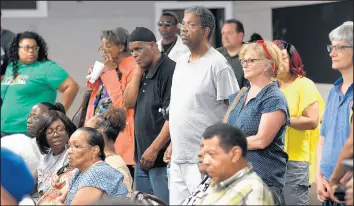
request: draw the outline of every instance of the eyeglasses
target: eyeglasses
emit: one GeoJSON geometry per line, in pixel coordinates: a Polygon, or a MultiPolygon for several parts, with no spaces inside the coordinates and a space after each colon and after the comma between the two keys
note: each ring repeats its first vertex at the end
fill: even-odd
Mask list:
{"type": "Polygon", "coordinates": [[[27,45],[25,46],[19,46],[19,48],[21,48],[25,51],[27,52],[30,51],[31,48],[32,50],[37,52],[38,50],[39,52],[40,47],[38,46],[33,46],[31,47],[27,45]]]}
{"type": "Polygon", "coordinates": [[[65,147],[67,150],[71,148],[76,149],[80,149],[94,147],[91,145],[82,146],[80,145],[74,145],[66,144],[65,147]]]}
{"type": "Polygon", "coordinates": [[[48,136],[52,136],[55,134],[53,133],[62,134],[66,131],[66,128],[61,126],[59,126],[55,129],[57,130],[51,129],[48,130],[44,133],[48,136]]]}
{"type": "Polygon", "coordinates": [[[178,29],[182,30],[183,29],[191,30],[196,27],[203,27],[200,25],[188,24],[184,24],[178,23],[177,25],[178,29]]]}
{"type": "Polygon", "coordinates": [[[241,65],[244,65],[246,62],[247,64],[254,63],[256,61],[262,60],[260,59],[241,59],[240,61],[241,65]]]}
{"type": "Polygon", "coordinates": [[[337,45],[333,46],[331,45],[327,45],[327,50],[328,52],[332,52],[333,48],[334,49],[337,51],[338,51],[342,52],[344,49],[349,48],[353,48],[353,46],[345,46],[337,45]]]}
{"type": "Polygon", "coordinates": [[[160,27],[163,26],[172,26],[176,24],[174,24],[170,21],[160,21],[156,24],[160,27]]]}

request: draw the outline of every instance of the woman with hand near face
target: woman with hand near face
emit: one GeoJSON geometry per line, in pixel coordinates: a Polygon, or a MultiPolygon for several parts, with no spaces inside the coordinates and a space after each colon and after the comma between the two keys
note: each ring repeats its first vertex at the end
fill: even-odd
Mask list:
{"type": "MultiPolygon", "coordinates": [[[[95,115],[103,114],[108,108],[120,108],[125,110],[127,114],[126,121],[126,126],[125,130],[120,132],[116,142],[115,143],[115,152],[120,155],[129,167],[132,177],[135,163],[134,160],[134,109],[128,109],[124,106],[123,93],[127,85],[132,80],[132,72],[136,65],[134,58],[129,54],[128,41],[129,34],[126,29],[119,27],[115,29],[102,31],[101,38],[102,45],[99,50],[103,55],[104,71],[94,83],[87,81],[86,86],[92,89],[92,91],[88,105],[86,117],[86,122],[95,115]]],[[[91,67],[88,72],[91,73],[92,67],[91,67]]]]}

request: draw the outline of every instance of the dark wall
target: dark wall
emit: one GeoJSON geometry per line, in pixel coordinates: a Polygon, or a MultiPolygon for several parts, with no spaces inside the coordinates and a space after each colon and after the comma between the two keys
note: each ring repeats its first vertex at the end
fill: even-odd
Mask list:
{"type": "Polygon", "coordinates": [[[328,36],[331,31],[346,21],[353,21],[353,1],[342,1],[338,2],[312,5],[273,9],[272,12],[273,34],[273,40],[277,39],[284,40],[294,45],[297,49],[304,63],[304,67],[308,77],[317,83],[327,83],[331,84],[340,76],[339,72],[332,69],[330,56],[326,49],[326,45],[332,44],[331,43],[328,36]]]}
{"type": "Polygon", "coordinates": [[[36,3],[37,1],[7,1],[1,0],[1,10],[12,9],[37,9],[37,5],[36,3]]]}

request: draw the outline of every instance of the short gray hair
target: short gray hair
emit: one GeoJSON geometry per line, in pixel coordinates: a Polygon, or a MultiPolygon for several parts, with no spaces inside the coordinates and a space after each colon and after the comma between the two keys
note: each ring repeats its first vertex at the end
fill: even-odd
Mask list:
{"type": "Polygon", "coordinates": [[[329,33],[329,37],[330,41],[338,41],[342,40],[349,44],[349,45],[353,46],[353,22],[351,21],[346,21],[341,25],[333,30],[329,33]]]}
{"type": "Polygon", "coordinates": [[[116,28],[111,30],[103,30],[101,34],[101,41],[103,38],[105,39],[109,42],[117,45],[119,44],[123,44],[125,47],[124,51],[127,52],[129,51],[128,43],[129,33],[127,30],[121,27],[116,28]]]}
{"type": "Polygon", "coordinates": [[[215,20],[214,16],[211,11],[203,6],[192,6],[185,9],[184,13],[192,13],[199,17],[200,17],[200,22],[202,27],[204,28],[208,27],[210,28],[210,32],[208,36],[208,39],[210,39],[213,34],[215,30],[215,20]]]}

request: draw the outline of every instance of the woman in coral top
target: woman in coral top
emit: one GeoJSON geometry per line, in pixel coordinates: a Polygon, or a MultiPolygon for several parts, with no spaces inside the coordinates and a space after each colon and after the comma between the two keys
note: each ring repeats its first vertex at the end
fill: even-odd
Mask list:
{"type": "Polygon", "coordinates": [[[278,75],[279,87],[286,97],[290,113],[290,123],[286,131],[285,140],[285,150],[288,154],[289,158],[287,165],[284,190],[285,203],[288,205],[309,205],[309,196],[308,194],[310,170],[311,154],[314,138],[319,139],[312,135],[314,130],[318,130],[320,119],[320,114],[324,107],[324,102],[320,94],[313,81],[305,77],[306,73],[305,73],[301,58],[294,46],[284,41],[277,40],[273,42],[282,50],[283,58],[283,70],[279,71],[278,75]]]}
{"type": "MultiPolygon", "coordinates": [[[[120,133],[115,143],[115,147],[116,153],[120,155],[128,166],[132,177],[134,173],[133,165],[135,165],[134,160],[134,109],[127,109],[124,107],[123,94],[127,84],[130,83],[132,71],[136,64],[134,58],[129,53],[128,43],[129,32],[125,29],[120,27],[112,30],[102,31],[101,37],[102,45],[99,50],[103,53],[104,72],[100,76],[94,83],[87,82],[87,87],[92,89],[92,93],[89,101],[86,118],[87,122],[92,116],[104,113],[108,108],[121,108],[125,110],[127,114],[127,118],[125,130],[120,133]]],[[[92,66],[89,70],[89,74],[92,70],[92,66]]]]}

